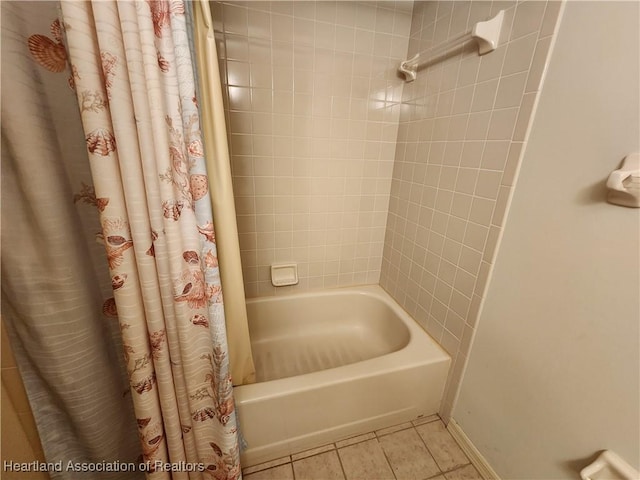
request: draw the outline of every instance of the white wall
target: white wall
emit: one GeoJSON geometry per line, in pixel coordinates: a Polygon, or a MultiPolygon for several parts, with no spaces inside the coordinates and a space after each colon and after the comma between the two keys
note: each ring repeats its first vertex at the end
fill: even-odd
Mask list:
{"type": "Polygon", "coordinates": [[[577,472],[597,450],[613,449],[638,469],[640,446],[639,394],[640,254],[640,210],[606,204],[604,181],[625,155],[639,149],[639,4],[635,2],[567,2],[518,179],[507,223],[453,416],[502,479],[531,479],[578,478],[577,472]]]}

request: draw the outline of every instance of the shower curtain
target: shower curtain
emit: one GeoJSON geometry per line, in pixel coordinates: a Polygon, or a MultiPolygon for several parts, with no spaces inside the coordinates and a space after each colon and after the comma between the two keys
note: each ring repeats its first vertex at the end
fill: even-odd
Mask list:
{"type": "MultiPolygon", "coordinates": [[[[105,250],[113,296],[104,302],[102,312],[121,332],[124,366],[130,389],[126,396],[133,405],[142,453],[150,478],[203,478],[232,479],[240,477],[237,427],[227,349],[225,319],[212,211],[184,6],[182,1],[102,1],[88,2],[62,1],[61,20],[52,22],[50,36],[39,33],[28,37],[28,51],[39,66],[51,72],[69,71],[68,83],[77,96],[93,185],[85,182],[74,198],[77,203],[94,206],[98,213],[101,244],[105,250]],[[172,472],[160,467],[168,462],[182,467],[172,472]],[[62,41],[66,35],[69,57],[62,41]]],[[[14,285],[3,286],[3,311],[9,306],[11,330],[26,364],[27,390],[34,394],[66,397],[65,368],[42,375],[43,360],[38,349],[52,339],[38,322],[38,305],[23,299],[41,290],[46,294],[54,282],[28,286],[33,273],[18,261],[5,263],[6,242],[3,249],[3,274],[19,278],[14,285]]],[[[69,179],[74,177],[73,166],[64,165],[67,178],[61,178],[59,165],[44,166],[50,176],[38,178],[36,191],[13,221],[25,224],[37,216],[42,225],[25,227],[25,235],[37,234],[39,226],[55,239],[74,237],[55,221],[54,212],[69,210],[69,179]],[[39,219],[39,202],[44,203],[45,215],[39,219]],[[44,192],[57,189],[57,197],[44,192]]],[[[19,104],[10,104],[5,112],[5,85],[3,77],[3,147],[11,161],[14,199],[21,199],[37,171],[27,172],[24,163],[41,161],[24,152],[28,126],[18,118],[19,104]],[[14,115],[17,123],[5,133],[6,118],[14,115]]],[[[48,77],[38,70],[30,93],[26,88],[22,100],[34,109],[33,117],[44,116],[36,126],[55,131],[49,141],[39,141],[39,155],[65,157],[61,137],[67,130],[51,120],[28,94],[47,89],[48,77]]],[[[58,321],[56,333],[65,339],[66,357],[77,362],[75,328],[88,331],[81,341],[82,353],[104,343],[104,325],[86,327],[78,314],[72,324],[58,321]]],[[[71,457],[92,461],[107,461],[101,441],[84,448],[90,434],[78,437],[79,453],[49,446],[50,438],[42,438],[48,461],[71,457]]],[[[59,296],[92,307],[81,289],[91,289],[90,272],[86,272],[70,294],[70,278],[88,267],[77,257],[59,267],[67,275],[59,296]]],[[[130,440],[125,406],[119,413],[113,385],[102,386],[113,410],[103,419],[123,426],[118,438],[130,440]]],[[[86,425],[65,408],[78,396],[58,400],[56,407],[62,416],[88,430],[106,427],[98,416],[86,425]]],[[[109,458],[130,462],[131,451],[116,440],[109,458]]],[[[57,429],[56,417],[33,407],[41,434],[49,421],[57,429]]],[[[39,254],[43,278],[54,254],[47,247],[39,254]]],[[[84,249],[80,241],[62,247],[66,260],[84,249]]],[[[101,374],[107,371],[116,345],[103,355],[101,374]]],[[[83,407],[100,411],[104,402],[84,400],[83,407]]],[[[28,74],[13,85],[18,90],[28,83],[28,74]]],[[[18,246],[20,238],[8,233],[9,244],[18,246]]],[[[47,358],[63,355],[52,347],[47,358]]],[[[3,208],[5,204],[5,176],[3,170],[3,208]]],[[[55,301],[43,308],[51,314],[55,301]]],[[[72,221],[79,222],[73,212],[67,212],[72,221]]]]}
{"type": "MultiPolygon", "coordinates": [[[[96,242],[96,232],[100,231],[86,151],[75,95],[69,85],[69,76],[59,64],[44,68],[36,62],[29,49],[29,40],[57,45],[61,42],[57,5],[53,2],[1,2],[2,42],[1,96],[2,224],[1,235],[2,315],[38,428],[46,459],[83,463],[106,461],[135,462],[141,452],[123,359],[118,323],[112,315],[112,293],[104,247],[96,242]]],[[[145,478],[141,472],[103,473],[99,478],[123,480],[145,478]]],[[[53,479],[87,478],[72,472],[50,472],[53,479]]]]}
{"type": "Polygon", "coordinates": [[[243,282],[239,243],[232,188],[230,163],[225,124],[224,109],[222,102],[222,89],[211,14],[208,1],[200,0],[187,3],[193,7],[192,17],[195,47],[194,51],[199,69],[199,90],[201,102],[201,118],[204,126],[203,135],[207,152],[207,167],[211,177],[213,213],[218,227],[217,243],[221,253],[220,260],[222,283],[225,287],[225,313],[234,320],[228,323],[227,333],[233,378],[237,384],[255,383],[255,368],[251,351],[243,282]]]}

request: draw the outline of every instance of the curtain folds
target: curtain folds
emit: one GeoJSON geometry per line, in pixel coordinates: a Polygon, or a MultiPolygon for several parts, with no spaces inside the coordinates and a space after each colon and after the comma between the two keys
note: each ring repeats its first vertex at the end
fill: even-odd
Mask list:
{"type": "Polygon", "coordinates": [[[82,121],[113,289],[131,393],[145,461],[153,467],[158,462],[204,464],[206,473],[168,472],[158,468],[150,474],[154,478],[203,478],[232,479],[240,477],[237,427],[227,349],[225,319],[213,220],[183,1],[107,1],[79,2],[71,0],[61,2],[72,73],[82,121]]]}
{"type": "MultiPolygon", "coordinates": [[[[111,285],[103,246],[96,242],[95,234],[100,228],[94,202],[85,145],[75,96],[69,86],[56,2],[2,2],[2,127],[2,313],[39,432],[47,460],[78,463],[107,462],[135,462],[141,451],[121,351],[120,331],[111,314],[111,285]]],[[[94,478],[126,480],[145,477],[142,473],[130,472],[95,473],[94,478]]],[[[55,479],[87,478],[86,474],[63,471],[49,474],[55,479]]]]}
{"type": "MultiPolygon", "coordinates": [[[[2,310],[48,461],[69,463],[148,462],[147,478],[236,480],[241,477],[238,438],[216,238],[237,238],[236,225],[221,213],[221,225],[215,231],[210,187],[230,192],[230,183],[211,182],[207,174],[230,176],[228,171],[215,166],[214,158],[228,163],[227,145],[215,146],[225,135],[219,120],[213,138],[206,137],[209,158],[205,159],[184,1],[65,1],[60,2],[2,2],[2,310]],[[162,468],[168,462],[177,468],[162,468]]],[[[246,327],[241,273],[234,276],[231,265],[226,272],[230,299],[229,315],[246,327]]],[[[65,480],[93,478],[120,480],[142,478],[142,471],[84,473],[68,471],[51,472],[51,478],[65,480]]],[[[240,355],[238,379],[250,382],[252,375],[250,352],[240,355]]]]}
{"type": "Polygon", "coordinates": [[[198,68],[198,77],[203,133],[211,191],[213,211],[217,227],[217,242],[220,253],[220,264],[222,281],[225,291],[225,312],[227,316],[227,333],[232,376],[236,385],[255,382],[255,368],[252,356],[247,318],[238,235],[232,186],[229,154],[225,124],[224,108],[222,102],[222,89],[211,14],[209,4],[206,0],[197,0],[191,4],[193,9],[193,38],[198,68]]]}

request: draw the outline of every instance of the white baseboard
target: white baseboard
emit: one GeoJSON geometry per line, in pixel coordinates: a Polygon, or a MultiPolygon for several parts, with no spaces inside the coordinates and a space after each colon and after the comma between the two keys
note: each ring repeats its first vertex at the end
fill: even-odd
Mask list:
{"type": "Polygon", "coordinates": [[[476,469],[485,480],[500,480],[499,477],[487,461],[473,444],[461,428],[454,418],[451,418],[446,428],[455,439],[476,469]]]}

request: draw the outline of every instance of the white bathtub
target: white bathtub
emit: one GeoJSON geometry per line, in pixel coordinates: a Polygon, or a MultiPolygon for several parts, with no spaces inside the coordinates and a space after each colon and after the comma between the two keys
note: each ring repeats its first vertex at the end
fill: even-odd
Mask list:
{"type": "Polygon", "coordinates": [[[249,325],[258,383],[236,387],[234,391],[242,432],[248,447],[242,454],[242,463],[245,467],[339,440],[347,437],[404,422],[425,415],[436,413],[439,407],[450,363],[449,355],[379,286],[367,286],[278,297],[271,297],[248,300],[249,325]]]}

